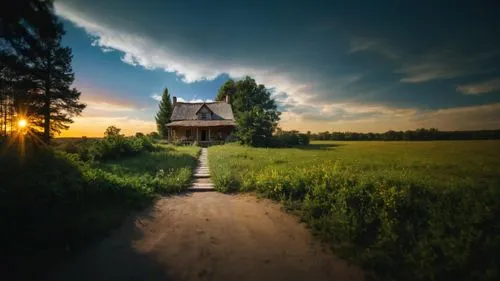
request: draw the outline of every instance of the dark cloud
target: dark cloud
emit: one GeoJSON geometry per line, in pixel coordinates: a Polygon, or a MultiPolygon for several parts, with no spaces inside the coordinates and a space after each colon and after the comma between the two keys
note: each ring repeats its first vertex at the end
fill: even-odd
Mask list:
{"type": "MultiPolygon", "coordinates": [[[[500,25],[494,9],[483,2],[439,1],[422,1],[412,4],[406,2],[399,4],[370,1],[358,2],[308,1],[306,6],[303,1],[252,1],[241,3],[230,1],[150,1],[130,1],[114,0],[102,1],[89,5],[88,1],[70,0],[56,2],[57,12],[63,17],[84,28],[96,38],[96,44],[106,51],[113,49],[124,53],[124,62],[152,69],[160,68],[177,73],[188,82],[214,78],[223,73],[236,77],[247,74],[285,94],[276,94],[282,109],[314,118],[323,118],[310,112],[318,109],[323,104],[343,102],[377,104],[394,107],[419,108],[440,108],[457,106],[486,104],[500,101],[500,95],[463,95],[457,92],[457,85],[474,85],[500,73],[499,65],[500,25]]],[[[340,112],[335,115],[323,116],[341,119],[375,117],[374,112],[367,115],[351,115],[340,112]]],[[[462,91],[480,91],[461,86],[462,91]]]]}

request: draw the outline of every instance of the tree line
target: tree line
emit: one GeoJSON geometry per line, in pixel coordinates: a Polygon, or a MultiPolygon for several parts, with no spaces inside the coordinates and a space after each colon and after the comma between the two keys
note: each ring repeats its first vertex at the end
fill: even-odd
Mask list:
{"type": "Polygon", "coordinates": [[[39,135],[47,144],[53,136],[68,128],[73,121],[73,117],[81,114],[86,105],[79,102],[80,92],[72,86],[74,75],[71,65],[72,59],[72,52],[70,48],[62,46],[61,41],[65,32],[62,24],[54,14],[52,0],[18,0],[14,1],[2,1],[0,5],[0,113],[2,117],[0,121],[0,134],[5,136],[18,131],[18,120],[25,120],[28,124],[28,131],[34,136],[39,135]]]}
{"type": "Polygon", "coordinates": [[[422,140],[487,140],[500,139],[500,130],[488,130],[466,131],[440,131],[435,128],[425,129],[427,128],[421,128],[416,130],[398,131],[389,130],[389,131],[382,133],[368,133],[346,132],[330,132],[328,131],[316,133],[307,132],[307,134],[311,140],[326,140],[349,141],[368,141],[373,140],[392,141],[405,140],[403,141],[422,140]]]}

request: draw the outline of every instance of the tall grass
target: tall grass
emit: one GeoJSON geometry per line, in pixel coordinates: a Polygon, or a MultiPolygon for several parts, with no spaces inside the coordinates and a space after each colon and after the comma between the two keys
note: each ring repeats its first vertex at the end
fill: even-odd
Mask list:
{"type": "Polygon", "coordinates": [[[190,146],[178,147],[167,145],[160,145],[158,151],[148,153],[144,153],[138,156],[119,160],[115,160],[94,164],[95,167],[131,181],[136,181],[144,188],[149,188],[156,192],[178,192],[184,190],[189,184],[191,180],[192,171],[196,165],[196,159],[200,151],[198,147],[190,146]]]}
{"type": "Polygon", "coordinates": [[[37,279],[56,262],[87,246],[93,241],[102,237],[112,228],[118,226],[127,214],[132,210],[141,208],[149,204],[159,193],[180,191],[189,185],[192,170],[196,165],[196,158],[200,148],[186,147],[159,146],[152,152],[143,152],[118,160],[98,162],[94,161],[83,161],[79,155],[51,149],[38,149],[28,148],[27,153],[23,158],[17,151],[9,150],[0,157],[0,214],[0,225],[5,226],[0,233],[2,244],[0,252],[0,274],[9,280],[37,279]]]}
{"type": "Polygon", "coordinates": [[[220,191],[234,190],[253,191],[273,199],[283,201],[287,207],[296,209],[302,218],[324,239],[331,242],[337,253],[360,264],[370,273],[382,280],[496,280],[499,276],[498,266],[500,249],[500,202],[500,154],[498,141],[460,142],[392,143],[375,142],[363,143],[316,142],[304,149],[260,149],[229,145],[209,148],[209,162],[214,183],[220,191]]]}

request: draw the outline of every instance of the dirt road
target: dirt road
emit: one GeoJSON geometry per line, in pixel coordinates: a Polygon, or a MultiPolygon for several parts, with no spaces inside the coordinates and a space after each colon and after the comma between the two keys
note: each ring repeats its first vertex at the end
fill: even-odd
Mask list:
{"type": "Polygon", "coordinates": [[[56,271],[50,280],[173,280],[177,281],[192,280],[254,280],[258,281],[273,280],[363,280],[361,271],[334,257],[326,246],[322,246],[296,218],[281,211],[278,204],[265,200],[260,200],[248,195],[226,195],[214,192],[202,192],[163,198],[152,207],[126,223],[108,238],[76,259],[69,261],[56,271]]]}

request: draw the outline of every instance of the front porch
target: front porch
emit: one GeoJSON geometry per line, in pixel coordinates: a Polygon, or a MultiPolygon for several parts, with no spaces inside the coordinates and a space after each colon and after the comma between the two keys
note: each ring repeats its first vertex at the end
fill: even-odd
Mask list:
{"type": "Polygon", "coordinates": [[[169,141],[182,144],[190,144],[197,143],[202,146],[207,146],[217,144],[221,144],[225,142],[231,135],[233,131],[234,127],[232,126],[170,126],[168,132],[169,134],[168,139],[169,141]]]}

